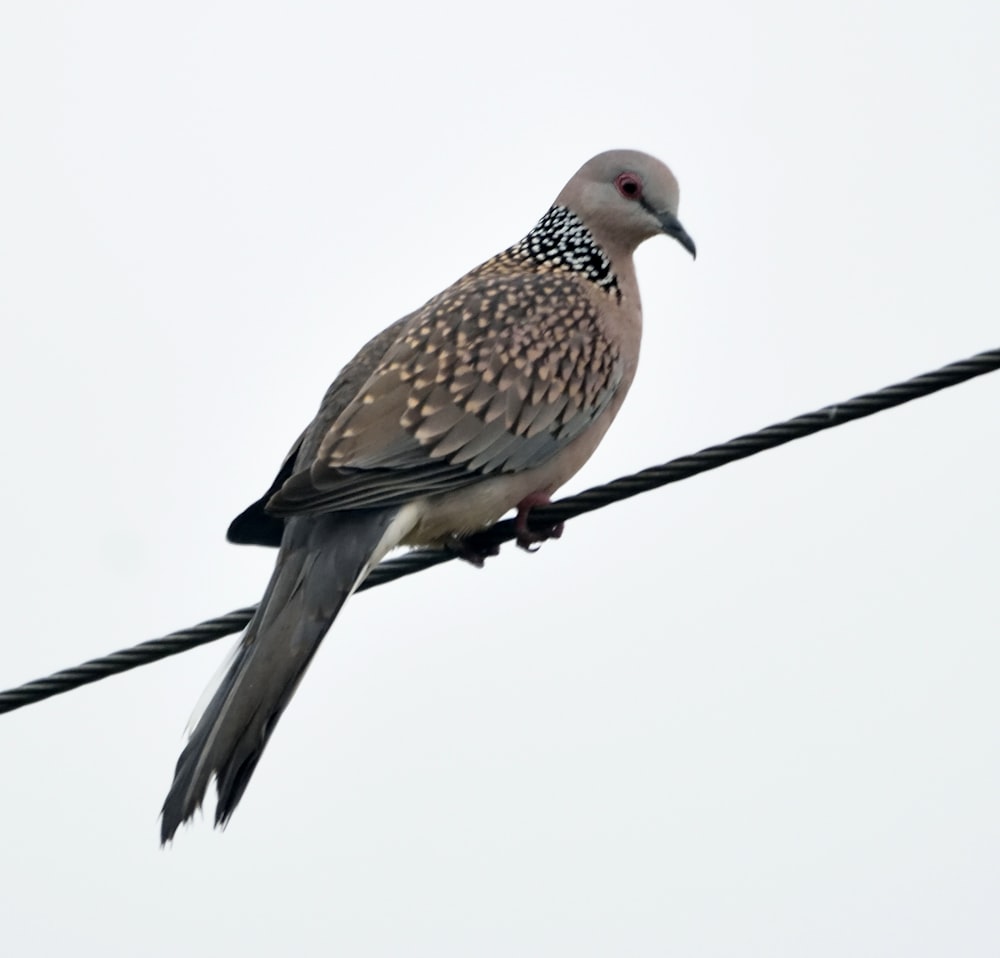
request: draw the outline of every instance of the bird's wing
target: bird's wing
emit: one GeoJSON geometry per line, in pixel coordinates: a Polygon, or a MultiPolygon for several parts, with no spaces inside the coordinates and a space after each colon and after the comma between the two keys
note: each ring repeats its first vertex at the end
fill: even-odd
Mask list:
{"type": "MultiPolygon", "coordinates": [[[[577,278],[556,272],[500,271],[481,267],[395,327],[396,335],[372,371],[333,417],[322,414],[305,435],[316,452],[302,448],[294,472],[267,502],[267,511],[277,517],[399,505],[416,497],[452,491],[490,476],[532,469],[549,461],[587,428],[607,407],[623,379],[623,362],[615,342],[606,334],[598,310],[577,278]]],[[[361,381],[350,365],[345,371],[353,384],[361,381]]],[[[344,398],[336,382],[328,395],[344,398]]]]}
{"type": "Polygon", "coordinates": [[[390,346],[399,338],[402,328],[411,317],[407,316],[388,327],[370,340],[336,378],[325,394],[313,423],[297,438],[268,490],[233,520],[227,531],[227,540],[234,543],[260,545],[276,548],[280,545],[284,528],[284,520],[266,511],[266,504],[296,470],[300,458],[314,456],[319,442],[330,426],[357,395],[359,391],[378,366],[390,346]]]}

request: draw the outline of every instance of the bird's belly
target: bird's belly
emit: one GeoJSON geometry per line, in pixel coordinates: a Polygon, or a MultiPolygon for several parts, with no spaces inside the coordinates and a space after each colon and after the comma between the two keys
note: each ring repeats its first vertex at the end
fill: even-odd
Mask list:
{"type": "Polygon", "coordinates": [[[461,489],[440,495],[427,497],[415,503],[417,519],[402,540],[402,544],[419,546],[436,545],[452,537],[462,537],[490,526],[531,494],[551,495],[574,475],[591,455],[608,427],[620,403],[620,397],[616,397],[616,402],[586,433],[575,440],[558,456],[541,466],[521,473],[510,473],[484,479],[461,489]]]}
{"type": "Polygon", "coordinates": [[[418,508],[419,519],[403,540],[403,544],[419,546],[436,545],[452,537],[462,537],[490,526],[534,490],[533,482],[525,475],[516,477],[505,476],[484,480],[459,490],[438,496],[428,497],[420,501],[418,508]]]}

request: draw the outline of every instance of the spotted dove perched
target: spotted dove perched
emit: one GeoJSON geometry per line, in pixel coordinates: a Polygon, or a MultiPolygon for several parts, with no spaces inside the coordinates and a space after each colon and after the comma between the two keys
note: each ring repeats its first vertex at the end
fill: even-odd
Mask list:
{"type": "Polygon", "coordinates": [[[200,805],[212,776],[217,784],[216,824],[225,824],[238,804],[274,726],[345,600],[389,550],[401,544],[461,547],[460,538],[490,525],[511,508],[518,508],[519,543],[527,545],[536,540],[524,521],[529,509],[547,499],[588,460],[621,406],[637,368],[641,331],[641,309],[632,256],[639,243],[661,232],[675,238],[694,256],[695,246],[677,219],[678,186],[667,166],[636,151],[612,151],[595,156],[575,174],[540,221],[521,241],[475,269],[370,341],[339,374],[266,495],[232,522],[229,540],[280,546],[272,578],[222,680],[182,751],[163,809],[161,838],[166,843],[200,805]]]}

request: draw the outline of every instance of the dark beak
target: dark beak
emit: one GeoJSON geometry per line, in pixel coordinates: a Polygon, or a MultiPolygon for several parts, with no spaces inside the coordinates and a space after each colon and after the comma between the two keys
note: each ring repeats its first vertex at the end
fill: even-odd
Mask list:
{"type": "Polygon", "coordinates": [[[660,223],[663,232],[677,240],[695,259],[696,255],[696,247],[694,242],[685,230],[675,215],[669,212],[655,213],[660,223]]]}

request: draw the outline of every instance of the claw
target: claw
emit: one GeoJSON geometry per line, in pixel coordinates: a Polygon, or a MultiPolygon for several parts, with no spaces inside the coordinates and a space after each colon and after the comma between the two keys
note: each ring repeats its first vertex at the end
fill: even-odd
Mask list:
{"type": "Polygon", "coordinates": [[[486,545],[476,542],[474,538],[461,538],[457,536],[452,536],[445,540],[445,548],[452,552],[459,558],[470,563],[478,568],[483,568],[486,559],[500,554],[500,545],[486,545]]]}
{"type": "Polygon", "coordinates": [[[531,553],[537,552],[541,542],[554,538],[560,538],[564,530],[564,523],[560,522],[544,528],[533,530],[528,527],[528,516],[532,508],[549,504],[551,500],[547,493],[537,492],[526,497],[518,504],[515,525],[517,536],[516,542],[519,547],[531,553]]]}

